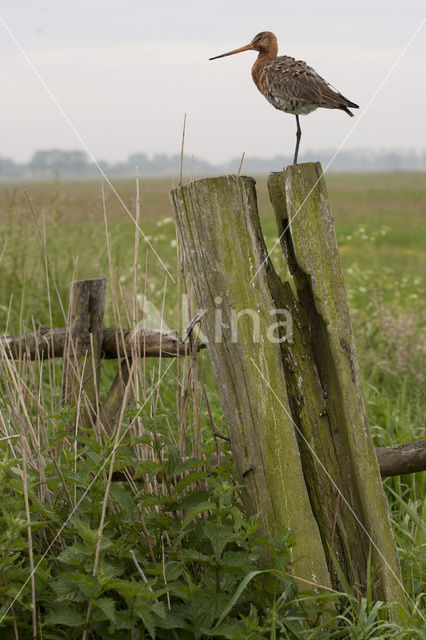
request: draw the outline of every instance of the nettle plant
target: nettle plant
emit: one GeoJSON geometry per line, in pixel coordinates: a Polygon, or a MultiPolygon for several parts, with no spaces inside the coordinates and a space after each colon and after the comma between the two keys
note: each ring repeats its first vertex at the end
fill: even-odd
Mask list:
{"type": "Polygon", "coordinates": [[[78,447],[77,465],[68,431],[61,430],[50,440],[49,449],[26,461],[22,461],[21,441],[3,441],[0,468],[0,612],[2,637],[31,637],[33,624],[32,603],[36,605],[35,618],[37,637],[51,638],[147,638],[259,637],[271,627],[273,602],[287,587],[294,594],[297,588],[284,572],[293,536],[285,531],[278,540],[262,537],[257,518],[246,518],[239,497],[239,483],[233,467],[222,453],[219,460],[207,444],[203,457],[183,459],[166,434],[167,428],[159,416],[154,431],[136,440],[126,436],[117,448],[104,516],[109,459],[114,445],[113,438],[101,445],[86,432],[81,431],[76,443],[78,447]],[[150,449],[152,456],[135,464],[135,447],[150,449]],[[261,558],[266,558],[276,577],[267,579],[261,568],[261,558]],[[29,540],[25,502],[27,498],[31,514],[31,535],[29,540]],[[40,462],[43,457],[44,465],[41,473],[40,462]],[[33,586],[29,575],[33,571],[33,586]]]}
{"type": "Polygon", "coordinates": [[[27,461],[21,457],[17,440],[3,441],[0,468],[0,625],[2,638],[159,638],[193,639],[210,637],[235,639],[276,638],[363,638],[384,637],[414,638],[418,635],[386,622],[386,607],[367,598],[358,603],[348,587],[346,595],[300,590],[296,581],[285,572],[294,536],[286,530],[276,540],[262,535],[259,519],[246,516],[239,497],[240,481],[226,454],[217,454],[212,438],[202,447],[199,458],[183,459],[168,433],[167,423],[158,415],[144,437],[124,437],[117,448],[111,477],[107,471],[114,445],[113,438],[101,445],[84,430],[75,441],[78,447],[77,465],[68,431],[61,430],[49,441],[49,449],[27,461]],[[151,452],[151,458],[135,462],[135,446],[151,452]],[[26,499],[31,513],[31,533],[29,537],[26,499]],[[39,466],[41,458],[45,463],[41,474],[39,466]]]}

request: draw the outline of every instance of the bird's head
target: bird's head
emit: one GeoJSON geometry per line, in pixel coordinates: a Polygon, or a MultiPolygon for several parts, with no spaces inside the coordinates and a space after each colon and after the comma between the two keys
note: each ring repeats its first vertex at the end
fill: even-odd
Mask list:
{"type": "Polygon", "coordinates": [[[264,31],[257,34],[252,40],[250,44],[252,49],[261,52],[271,52],[275,49],[277,53],[278,47],[277,39],[275,34],[269,31],[264,31]]]}
{"type": "Polygon", "coordinates": [[[226,53],[210,58],[210,60],[232,55],[241,52],[249,50],[254,50],[260,53],[266,53],[272,57],[276,57],[278,50],[278,45],[276,36],[271,31],[264,31],[257,34],[250,43],[244,46],[226,53]]]}

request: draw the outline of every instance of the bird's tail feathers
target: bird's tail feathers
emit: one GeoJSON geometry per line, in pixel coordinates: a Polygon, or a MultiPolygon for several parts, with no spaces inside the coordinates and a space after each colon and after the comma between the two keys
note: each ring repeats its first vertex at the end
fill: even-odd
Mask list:
{"type": "Polygon", "coordinates": [[[353,117],[354,114],[348,109],[348,107],[356,109],[360,108],[357,104],[344,97],[343,95],[339,94],[340,98],[341,98],[343,103],[339,104],[339,108],[352,117],[353,117]]]}
{"type": "Polygon", "coordinates": [[[359,108],[359,105],[351,101],[346,99],[346,106],[348,107],[355,108],[359,108]]]}

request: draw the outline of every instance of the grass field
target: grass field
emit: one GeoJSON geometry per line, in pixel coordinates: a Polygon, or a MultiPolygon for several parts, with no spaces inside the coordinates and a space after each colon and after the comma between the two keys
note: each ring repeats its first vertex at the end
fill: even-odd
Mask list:
{"type": "MultiPolygon", "coordinates": [[[[424,437],[425,394],[426,308],[424,297],[426,230],[426,175],[421,173],[330,175],[326,178],[351,309],[359,361],[370,421],[376,445],[387,445],[424,437]]],[[[51,269],[65,305],[69,280],[106,276],[109,282],[112,272],[118,291],[118,304],[123,319],[132,315],[135,225],[110,188],[105,186],[106,217],[111,245],[110,264],[107,247],[101,182],[57,182],[0,184],[0,324],[2,333],[19,333],[34,323],[64,325],[51,275],[46,275],[47,267],[39,230],[45,241],[51,269]],[[31,211],[32,207],[38,222],[37,228],[31,211]]],[[[422,572],[424,568],[422,521],[424,517],[424,473],[385,480],[405,585],[411,598],[421,606],[423,597],[422,572]]],[[[176,248],[176,233],[168,197],[171,179],[140,179],[141,200],[141,229],[174,278],[179,272],[176,248]]],[[[178,289],[170,280],[153,251],[141,237],[137,288],[161,311],[164,304],[164,321],[171,330],[177,328],[178,289]]],[[[272,248],[277,238],[273,213],[267,194],[266,178],[257,177],[259,209],[267,245],[272,248]]],[[[114,185],[133,217],[136,204],[135,180],[117,180],[114,185]]],[[[223,423],[214,379],[203,353],[207,389],[216,423],[223,423]]],[[[175,402],[175,392],[166,387],[160,403],[165,413],[175,402]]],[[[108,285],[105,325],[114,325],[114,307],[108,285]]],[[[104,366],[102,394],[113,377],[113,365],[104,366]]],[[[277,249],[272,256],[279,273],[286,277],[286,268],[277,249]]],[[[0,401],[5,409],[11,402],[3,387],[0,401]]],[[[208,429],[208,421],[203,419],[202,428],[208,429]]],[[[361,633],[354,638],[373,637],[361,633]]]]}
{"type": "MultiPolygon", "coordinates": [[[[329,174],[327,182],[352,311],[361,365],[365,378],[370,379],[371,371],[380,376],[373,342],[380,341],[383,361],[382,377],[392,370],[396,375],[390,386],[401,384],[401,374],[412,376],[413,389],[416,374],[422,381],[422,375],[416,364],[423,348],[425,319],[424,290],[426,231],[424,220],[426,209],[426,178],[422,173],[346,175],[329,174]]],[[[82,279],[110,274],[106,246],[101,186],[98,181],[51,183],[2,185],[0,191],[0,222],[4,244],[0,284],[0,316],[4,327],[7,317],[15,332],[23,321],[30,326],[32,319],[45,325],[49,325],[45,270],[42,245],[24,190],[28,194],[40,225],[45,231],[49,257],[62,298],[67,301],[67,286],[72,277],[82,279]]],[[[177,274],[176,239],[168,193],[172,183],[167,179],[141,180],[141,228],[173,276],[177,274]]],[[[110,188],[106,186],[106,207],[114,271],[129,306],[133,287],[133,261],[134,223],[110,188]]],[[[176,328],[176,289],[147,243],[141,238],[139,269],[141,274],[139,286],[146,291],[151,302],[161,308],[164,290],[166,286],[165,322],[171,328],[176,328]]],[[[268,198],[265,177],[257,179],[259,208],[267,245],[272,248],[277,237],[273,212],[268,198]]],[[[131,214],[135,215],[135,180],[120,180],[114,185],[131,214]]],[[[272,255],[280,274],[286,274],[278,246],[272,255]]],[[[63,324],[58,303],[52,302],[54,324],[63,324]]],[[[113,324],[111,299],[108,295],[105,323],[113,324]]]]}
{"type": "MultiPolygon", "coordinates": [[[[41,225],[45,219],[49,251],[59,285],[65,288],[73,269],[73,261],[77,258],[76,277],[81,278],[108,273],[101,188],[100,181],[55,183],[3,184],[0,189],[0,222],[7,245],[2,263],[1,304],[7,306],[11,292],[20,299],[26,277],[31,273],[31,290],[35,286],[41,300],[44,285],[42,249],[29,207],[26,191],[41,225]]],[[[355,267],[365,272],[382,272],[378,284],[380,289],[382,278],[394,280],[396,287],[393,294],[386,288],[386,298],[404,298],[417,293],[418,282],[425,270],[426,227],[422,222],[426,209],[425,175],[421,173],[330,175],[326,179],[334,215],[342,262],[351,286],[349,268],[355,267]],[[399,283],[407,290],[399,292],[399,283]],[[409,290],[412,284],[417,291],[409,290]]],[[[172,216],[168,193],[173,181],[167,179],[141,179],[141,228],[174,275],[176,267],[176,252],[171,244],[176,235],[172,224],[160,224],[172,216]]],[[[106,185],[106,206],[113,246],[113,258],[118,278],[127,279],[133,262],[130,248],[133,244],[134,224],[111,189],[106,185]]],[[[276,238],[274,216],[267,194],[266,179],[260,176],[257,180],[259,208],[268,245],[272,246],[276,238]]],[[[135,180],[117,180],[113,185],[133,216],[135,211],[135,180]]],[[[150,281],[157,288],[161,279],[161,265],[152,255],[149,259],[150,281]]],[[[24,296],[25,313],[43,313],[43,309],[30,297],[24,296]]],[[[145,264],[144,251],[148,249],[141,239],[141,263],[145,264]]],[[[278,259],[278,250],[273,256],[278,259]]]]}

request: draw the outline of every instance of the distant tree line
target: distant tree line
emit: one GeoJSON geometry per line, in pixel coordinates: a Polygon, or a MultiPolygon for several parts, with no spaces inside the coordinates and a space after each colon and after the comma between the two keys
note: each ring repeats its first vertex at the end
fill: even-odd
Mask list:
{"type": "MultiPolygon", "coordinates": [[[[37,151],[28,163],[17,163],[10,159],[0,157],[0,180],[9,180],[25,178],[46,179],[58,176],[62,178],[88,178],[98,176],[99,170],[84,152],[76,150],[63,150],[53,149],[37,151]]],[[[406,151],[384,151],[368,149],[341,150],[330,166],[330,170],[339,171],[366,171],[383,170],[387,171],[404,170],[426,170],[426,152],[406,151]]],[[[134,176],[137,167],[140,175],[162,176],[179,174],[180,154],[170,155],[159,153],[150,156],[145,153],[136,153],[128,156],[127,160],[114,163],[100,160],[98,164],[107,175],[117,177],[134,176]]],[[[184,157],[184,174],[205,175],[232,172],[237,172],[241,158],[235,158],[226,163],[215,165],[199,158],[184,157]]],[[[244,161],[243,173],[256,173],[273,171],[292,162],[291,156],[277,156],[266,159],[247,156],[244,161]]],[[[326,150],[312,153],[308,150],[301,156],[300,161],[320,160],[325,168],[332,159],[335,150],[326,150]]]]}

